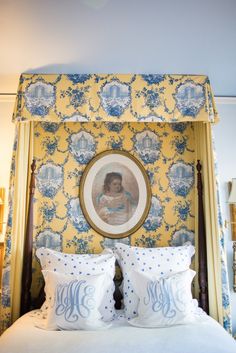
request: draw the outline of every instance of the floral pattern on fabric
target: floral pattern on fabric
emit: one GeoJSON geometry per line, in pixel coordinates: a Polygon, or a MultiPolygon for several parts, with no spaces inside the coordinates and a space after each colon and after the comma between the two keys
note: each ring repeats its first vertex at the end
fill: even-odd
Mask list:
{"type": "Polygon", "coordinates": [[[140,74],[95,74],[39,75],[23,74],[21,77],[13,120],[32,120],[54,122],[77,121],[84,122],[88,121],[125,122],[175,122],[198,121],[213,122],[218,120],[208,76],[178,75],[140,74]]]}
{"type": "MultiPolygon", "coordinates": [[[[194,243],[194,179],[190,171],[193,167],[195,156],[193,127],[190,121],[216,122],[218,118],[209,81],[206,76],[148,74],[144,75],[102,74],[77,74],[57,75],[23,74],[20,79],[13,118],[13,122],[37,121],[35,128],[35,144],[34,148],[37,167],[37,178],[34,207],[35,220],[33,245],[35,249],[43,245],[58,250],[74,253],[100,252],[105,246],[113,247],[116,240],[103,237],[91,229],[81,211],[78,195],[80,179],[84,169],[93,156],[108,149],[119,149],[130,152],[144,165],[150,181],[152,192],[152,205],[149,214],[142,227],[135,234],[121,240],[126,244],[149,247],[166,246],[170,244],[181,245],[186,242],[194,243]],[[185,182],[184,186],[179,183],[177,170],[179,165],[184,166],[185,182]],[[141,146],[145,146],[144,154],[141,146]],[[139,145],[140,139],[144,145],[139,145]]],[[[5,243],[5,253],[0,311],[1,332],[11,324],[11,294],[10,290],[12,221],[14,192],[15,162],[18,138],[16,133],[12,159],[9,194],[9,210],[5,243]]],[[[33,267],[33,284],[32,291],[33,297],[37,296],[42,279],[39,273],[39,265],[34,256],[33,267]]],[[[227,277],[223,297],[225,328],[230,327],[230,313],[228,304],[227,277]]]]}
{"type": "MultiPolygon", "coordinates": [[[[172,164],[181,163],[192,171],[195,156],[194,149],[194,135],[192,123],[184,123],[185,129],[173,130],[170,124],[160,123],[105,123],[101,122],[81,123],[75,123],[67,122],[51,128],[47,125],[45,130],[45,123],[37,123],[34,130],[35,138],[34,154],[37,167],[36,171],[37,177],[34,208],[34,247],[44,246],[71,253],[100,252],[105,246],[114,247],[116,240],[105,238],[91,228],[82,212],[79,197],[79,186],[81,176],[88,162],[97,154],[109,149],[119,149],[129,152],[142,163],[149,177],[152,192],[151,207],[148,215],[142,226],[132,235],[123,241],[128,244],[138,244],[145,247],[168,246],[176,229],[185,230],[194,238],[194,183],[192,179],[188,186],[188,193],[184,196],[188,207],[183,203],[183,195],[175,194],[172,189],[176,182],[174,178],[171,182],[168,174],[172,164]],[[184,152],[176,150],[173,140],[184,139],[187,147],[184,152]],[[48,154],[48,143],[56,138],[57,142],[56,147],[51,149],[52,153],[48,154]],[[148,152],[156,150],[152,146],[158,147],[158,154],[153,155],[148,152]],[[142,146],[143,142],[147,148],[145,158],[142,146]]],[[[33,283],[32,294],[36,296],[41,282],[38,262],[34,259],[33,283]]],[[[183,237],[175,239],[175,245],[182,245],[183,237]]]]}

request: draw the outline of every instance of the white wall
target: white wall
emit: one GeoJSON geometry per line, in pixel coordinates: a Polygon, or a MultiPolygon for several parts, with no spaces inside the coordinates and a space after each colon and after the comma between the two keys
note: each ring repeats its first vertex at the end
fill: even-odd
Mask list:
{"type": "MultiPolygon", "coordinates": [[[[214,131],[216,151],[217,155],[220,189],[221,202],[222,208],[223,220],[230,221],[230,216],[229,207],[227,203],[228,195],[228,182],[236,177],[236,104],[232,105],[218,105],[218,109],[221,119],[219,123],[215,125],[213,131],[214,131]]],[[[236,334],[236,295],[233,291],[232,285],[233,281],[232,266],[232,255],[233,257],[232,248],[231,233],[230,228],[226,228],[225,231],[228,266],[232,309],[233,329],[236,334]]]]}
{"type": "MultiPolygon", "coordinates": [[[[7,202],[9,182],[9,178],[11,161],[13,144],[14,136],[14,124],[11,122],[14,103],[14,101],[8,97],[4,97],[0,96],[0,187],[4,187],[6,191],[5,203],[4,212],[4,222],[6,222],[8,209],[7,208],[7,202]]],[[[3,239],[3,235],[5,230],[5,225],[4,223],[3,232],[0,236],[0,241],[4,240],[3,239]]]]}

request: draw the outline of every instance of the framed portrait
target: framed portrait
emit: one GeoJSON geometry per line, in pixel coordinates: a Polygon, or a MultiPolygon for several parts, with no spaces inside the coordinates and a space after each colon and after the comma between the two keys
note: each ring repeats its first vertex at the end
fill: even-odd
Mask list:
{"type": "Polygon", "coordinates": [[[141,163],[137,159],[127,152],[116,150],[109,150],[96,155],[86,167],[81,179],[80,186],[80,202],[82,211],[87,221],[91,226],[95,230],[103,236],[111,238],[124,238],[135,232],[144,222],[149,212],[151,200],[151,190],[149,180],[145,170],[141,163]]]}

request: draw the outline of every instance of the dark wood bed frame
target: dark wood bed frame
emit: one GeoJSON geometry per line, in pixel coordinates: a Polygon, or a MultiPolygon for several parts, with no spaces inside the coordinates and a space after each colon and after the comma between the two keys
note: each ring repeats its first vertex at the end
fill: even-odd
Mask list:
{"type": "MultiPolygon", "coordinates": [[[[31,296],[32,268],[33,236],[33,208],[35,185],[35,175],[36,163],[34,159],[31,166],[31,177],[30,182],[28,215],[24,249],[24,254],[22,278],[21,301],[21,307],[20,314],[22,315],[34,308],[39,308],[42,304],[44,300],[44,286],[40,291],[38,299],[32,303],[31,296]]],[[[207,261],[206,238],[203,203],[203,190],[201,174],[201,165],[199,159],[196,166],[197,170],[197,179],[198,201],[198,261],[199,266],[198,271],[199,293],[199,306],[207,313],[209,313],[208,292],[207,269],[207,261]]],[[[123,278],[119,277],[114,279],[116,289],[114,295],[116,309],[120,309],[122,297],[119,287],[123,278]]]]}

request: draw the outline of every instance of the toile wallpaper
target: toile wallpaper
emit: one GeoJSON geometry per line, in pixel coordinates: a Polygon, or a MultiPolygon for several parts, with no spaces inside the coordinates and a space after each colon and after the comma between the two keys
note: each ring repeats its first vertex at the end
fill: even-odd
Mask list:
{"type": "MultiPolygon", "coordinates": [[[[80,207],[79,192],[80,178],[88,162],[97,154],[106,150],[115,149],[127,151],[136,157],[143,165],[149,177],[152,192],[151,207],[148,216],[140,229],[130,236],[119,240],[132,245],[148,247],[165,246],[171,245],[176,246],[188,242],[194,243],[194,162],[195,158],[194,147],[194,133],[192,123],[178,123],[174,124],[162,123],[115,123],[111,122],[69,123],[54,123],[42,122],[35,124],[34,133],[34,155],[37,165],[37,178],[34,209],[34,249],[43,246],[60,251],[76,253],[99,252],[105,247],[113,246],[115,240],[103,237],[91,228],[84,217],[80,207]]],[[[36,259],[34,259],[34,273],[35,293],[40,285],[39,266],[36,259]]]]}

